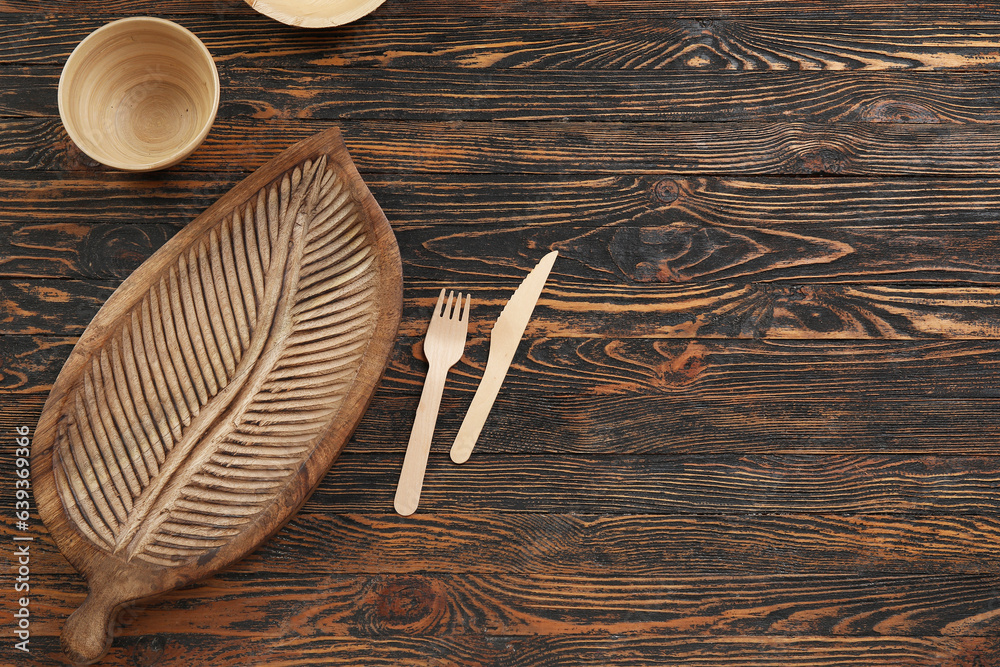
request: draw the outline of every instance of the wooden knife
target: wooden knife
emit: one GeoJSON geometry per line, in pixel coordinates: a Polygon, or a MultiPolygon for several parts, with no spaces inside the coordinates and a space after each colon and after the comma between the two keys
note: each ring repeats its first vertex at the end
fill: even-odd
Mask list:
{"type": "Polygon", "coordinates": [[[467,461],[471,454],[509,368],[513,357],[559,251],[552,251],[540,260],[519,286],[502,311],[491,332],[488,360],[482,379],[450,451],[452,461],[459,464],[467,461]]]}

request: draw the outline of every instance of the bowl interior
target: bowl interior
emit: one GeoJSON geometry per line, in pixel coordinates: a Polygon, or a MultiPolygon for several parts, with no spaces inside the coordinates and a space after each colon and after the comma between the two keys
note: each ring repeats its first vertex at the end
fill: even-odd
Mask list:
{"type": "Polygon", "coordinates": [[[373,11],[386,0],[244,0],[254,9],[274,19],[293,26],[312,28],[331,27],[351,22],[373,11]]]}
{"type": "Polygon", "coordinates": [[[179,25],[160,19],[144,17],[113,22],[92,33],[73,51],[64,68],[59,87],[60,114],[71,138],[89,156],[107,165],[124,169],[145,170],[161,168],[178,162],[192,152],[208,133],[217,111],[219,96],[218,74],[212,57],[197,37],[179,25]]]}

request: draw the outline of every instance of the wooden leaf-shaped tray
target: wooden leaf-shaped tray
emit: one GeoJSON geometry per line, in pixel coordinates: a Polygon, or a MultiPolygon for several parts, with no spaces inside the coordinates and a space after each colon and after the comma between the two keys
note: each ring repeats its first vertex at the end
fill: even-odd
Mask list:
{"type": "Polygon", "coordinates": [[[257,547],[301,506],[352,434],[367,407],[395,341],[401,310],[402,276],[398,248],[386,218],[358,174],[335,128],[295,145],[246,179],[182,230],[131,275],[109,299],[81,337],[60,374],[43,409],[32,451],[32,477],[39,513],[63,554],[88,579],[89,595],[63,628],[63,648],[77,662],[96,662],[107,649],[116,611],[131,601],[169,590],[213,573],[257,547]]]}

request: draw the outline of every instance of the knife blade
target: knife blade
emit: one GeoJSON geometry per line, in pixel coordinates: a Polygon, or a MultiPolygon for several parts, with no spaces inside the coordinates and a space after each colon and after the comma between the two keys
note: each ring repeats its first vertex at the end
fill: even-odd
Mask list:
{"type": "Polygon", "coordinates": [[[483,376],[450,451],[452,461],[459,464],[468,460],[476,443],[515,354],[537,301],[559,251],[552,251],[542,258],[524,279],[508,301],[492,329],[487,363],[483,376]]]}

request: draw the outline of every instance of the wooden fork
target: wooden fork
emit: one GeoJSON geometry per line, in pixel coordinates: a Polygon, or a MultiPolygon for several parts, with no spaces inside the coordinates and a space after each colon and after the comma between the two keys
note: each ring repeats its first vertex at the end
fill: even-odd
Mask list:
{"type": "Polygon", "coordinates": [[[424,353],[429,365],[403,464],[394,501],[395,510],[401,515],[410,515],[417,509],[433,434],[440,406],[441,398],[448,371],[462,357],[467,337],[470,298],[468,294],[462,309],[462,293],[458,294],[454,309],[452,307],[454,292],[450,292],[445,304],[445,290],[442,288],[424,340],[424,353]]]}

